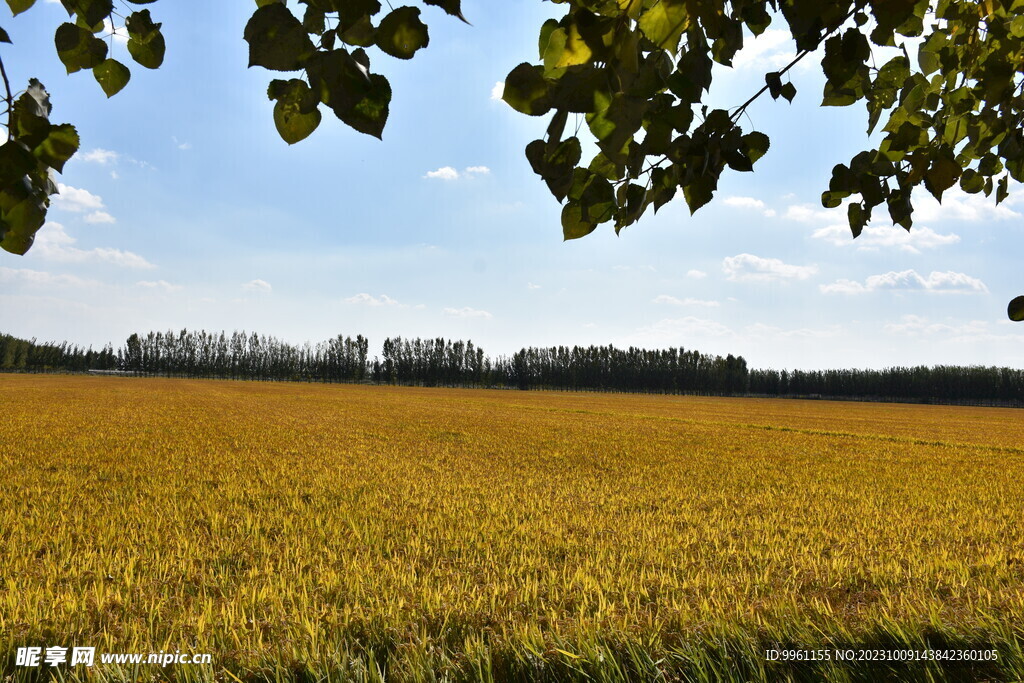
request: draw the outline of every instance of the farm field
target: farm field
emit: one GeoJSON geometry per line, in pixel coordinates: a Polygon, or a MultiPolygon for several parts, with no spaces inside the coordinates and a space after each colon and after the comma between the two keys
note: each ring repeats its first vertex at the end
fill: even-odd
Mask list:
{"type": "Polygon", "coordinates": [[[0,680],[130,680],[686,680],[1020,680],[1024,674],[1024,412],[1009,409],[581,393],[562,393],[0,374],[0,680]],[[16,666],[15,651],[24,646],[88,646],[110,653],[175,651],[212,654],[212,665],[16,666]],[[995,650],[997,659],[981,662],[769,661],[766,649],[995,650]]]}

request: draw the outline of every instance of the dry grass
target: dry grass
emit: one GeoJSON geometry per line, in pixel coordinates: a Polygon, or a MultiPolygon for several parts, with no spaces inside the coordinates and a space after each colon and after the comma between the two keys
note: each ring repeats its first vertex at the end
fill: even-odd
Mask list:
{"type": "Polygon", "coordinates": [[[97,378],[0,376],[0,657],[0,673],[21,681],[47,673],[13,667],[14,648],[26,645],[91,645],[104,652],[194,651],[214,654],[214,667],[63,669],[64,678],[131,680],[152,675],[191,679],[413,680],[518,679],[681,680],[980,678],[1010,680],[1024,676],[1024,482],[1024,414],[1013,410],[814,402],[97,378]],[[775,643],[795,645],[971,646],[1000,649],[999,663],[972,668],[933,665],[782,666],[765,662],[763,648],[775,643]]]}

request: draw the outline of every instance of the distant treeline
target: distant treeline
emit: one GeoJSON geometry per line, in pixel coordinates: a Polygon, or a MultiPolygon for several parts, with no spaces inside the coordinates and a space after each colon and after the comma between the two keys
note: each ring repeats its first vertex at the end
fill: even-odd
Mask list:
{"type": "Polygon", "coordinates": [[[745,358],[729,355],[722,357],[679,348],[661,350],[621,349],[612,346],[525,348],[510,356],[489,357],[470,341],[390,338],[384,340],[382,357],[368,357],[369,342],[364,336],[346,337],[341,335],[319,344],[292,345],[270,336],[237,332],[231,334],[184,331],[132,334],[121,349],[108,345],[99,351],[65,343],[44,343],[0,334],[0,371],[37,372],[73,372],[99,371],[161,376],[290,381],[353,382],[431,386],[457,386],[732,395],[793,396],[871,400],[901,400],[1024,405],[1024,371],[1009,368],[942,366],[895,367],[879,370],[780,371],[748,368],[745,358]]]}

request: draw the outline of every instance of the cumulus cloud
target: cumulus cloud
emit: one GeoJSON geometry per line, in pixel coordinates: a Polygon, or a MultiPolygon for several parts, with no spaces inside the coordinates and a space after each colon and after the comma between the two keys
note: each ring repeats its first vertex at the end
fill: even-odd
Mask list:
{"type": "Polygon", "coordinates": [[[493,315],[487,311],[475,309],[468,307],[461,308],[444,308],[443,311],[444,315],[451,317],[465,318],[488,319],[493,318],[493,315]]]}
{"type": "Polygon", "coordinates": [[[485,166],[472,166],[468,167],[461,173],[453,167],[449,166],[445,166],[436,170],[427,172],[424,177],[428,179],[437,179],[447,181],[453,181],[468,177],[490,174],[490,169],[485,166]]]}
{"type": "Polygon", "coordinates": [[[363,305],[375,307],[384,306],[399,306],[399,302],[385,294],[375,297],[367,293],[359,293],[353,296],[345,298],[343,301],[350,304],[363,305]]]}
{"type": "Polygon", "coordinates": [[[447,181],[456,180],[459,178],[459,174],[457,170],[449,166],[445,166],[433,171],[428,171],[425,176],[425,178],[447,180],[447,181]]]}
{"type": "Polygon", "coordinates": [[[58,183],[59,194],[53,197],[52,201],[55,208],[65,211],[80,213],[90,211],[97,211],[104,208],[102,198],[85,190],[66,185],[62,183],[58,183]]]}
{"type": "Polygon", "coordinates": [[[120,155],[116,152],[100,148],[97,148],[74,157],[84,162],[95,163],[102,165],[106,165],[117,161],[120,155]]]}
{"type": "Polygon", "coordinates": [[[732,257],[728,257],[723,260],[723,271],[726,275],[728,280],[736,282],[768,282],[790,280],[805,280],[818,272],[817,265],[802,266],[787,264],[778,259],[760,257],[745,253],[732,257]]]}
{"type": "Polygon", "coordinates": [[[835,223],[838,217],[844,215],[843,211],[826,209],[805,204],[789,205],[783,215],[783,219],[804,223],[835,223]]]}
{"type": "Polygon", "coordinates": [[[860,236],[854,239],[847,224],[835,224],[818,229],[813,233],[813,237],[827,241],[838,246],[854,245],[860,250],[875,250],[881,248],[897,248],[908,253],[919,254],[921,249],[932,249],[960,242],[960,236],[953,233],[941,234],[928,227],[914,227],[909,231],[897,226],[869,225],[864,228],[860,236]]]}
{"type": "Polygon", "coordinates": [[[997,206],[993,197],[986,197],[982,194],[968,194],[957,188],[952,188],[945,193],[941,204],[929,194],[922,194],[914,197],[915,210],[913,214],[914,221],[929,222],[949,221],[968,222],[1007,220],[1021,218],[1021,214],[1011,208],[1024,197],[1019,190],[1015,192],[1005,201],[997,206]]]}
{"type": "Polygon", "coordinates": [[[94,211],[84,217],[84,222],[92,224],[112,224],[116,222],[116,220],[112,215],[105,211],[94,211]]]}
{"type": "Polygon", "coordinates": [[[538,290],[542,288],[542,286],[531,282],[527,282],[527,288],[531,290],[538,290]]]}
{"type": "Polygon", "coordinates": [[[743,196],[733,196],[724,198],[723,202],[725,205],[737,208],[757,210],[767,217],[773,217],[777,214],[773,209],[767,208],[763,201],[755,198],[743,196]]]}
{"type": "Polygon", "coordinates": [[[883,274],[870,276],[863,282],[846,279],[841,279],[831,284],[820,286],[821,293],[832,294],[860,294],[885,290],[908,291],[922,291],[936,293],[988,293],[988,287],[980,280],[965,274],[951,271],[943,272],[932,271],[927,277],[921,275],[914,270],[906,270],[898,272],[893,271],[883,274]]]}
{"type": "Polygon", "coordinates": [[[493,100],[502,100],[505,84],[503,81],[500,81],[495,83],[491,90],[490,99],[493,100]]]}
{"type": "Polygon", "coordinates": [[[708,274],[702,270],[692,269],[687,272],[686,276],[691,279],[702,279],[706,278],[708,274]]]}
{"type": "Polygon", "coordinates": [[[80,263],[87,262],[100,262],[133,269],[152,269],[157,267],[141,256],[130,252],[112,248],[97,248],[85,250],[73,246],[78,241],[66,232],[61,223],[49,222],[37,233],[32,253],[51,261],[80,263]]]}
{"type": "Polygon", "coordinates": [[[689,306],[712,307],[717,307],[721,305],[718,301],[708,300],[703,300],[689,297],[681,299],[670,295],[662,295],[657,296],[653,299],[653,303],[660,304],[666,304],[676,306],[689,306]]]}
{"type": "Polygon", "coordinates": [[[261,279],[255,279],[242,285],[242,289],[253,292],[266,293],[270,293],[272,290],[272,286],[267,282],[261,279]]]}
{"type": "Polygon", "coordinates": [[[779,29],[768,29],[755,39],[746,41],[743,49],[737,53],[733,60],[733,67],[740,68],[751,66],[766,70],[777,70],[792,61],[795,56],[795,46],[788,31],[779,29]]]}
{"type": "Polygon", "coordinates": [[[172,284],[164,280],[159,280],[157,281],[140,281],[136,283],[136,285],[145,289],[163,291],[168,293],[182,290],[182,286],[172,284]]]}

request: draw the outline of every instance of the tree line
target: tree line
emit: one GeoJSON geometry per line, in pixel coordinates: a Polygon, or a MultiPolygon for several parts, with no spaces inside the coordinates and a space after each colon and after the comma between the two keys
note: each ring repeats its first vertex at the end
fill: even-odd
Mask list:
{"type": "Polygon", "coordinates": [[[274,381],[360,382],[398,385],[672,393],[715,395],[791,396],[869,400],[900,400],[1024,405],[1024,370],[976,366],[926,366],[812,371],[794,370],[750,369],[742,356],[717,356],[679,348],[652,350],[633,347],[624,350],[611,346],[524,348],[509,356],[490,357],[470,340],[385,338],[381,356],[369,357],[369,339],[339,335],[317,344],[294,345],[271,336],[236,331],[231,334],[184,330],[131,335],[120,349],[108,344],[99,350],[66,343],[39,343],[0,333],[0,372],[101,372],[156,376],[274,381]]]}

